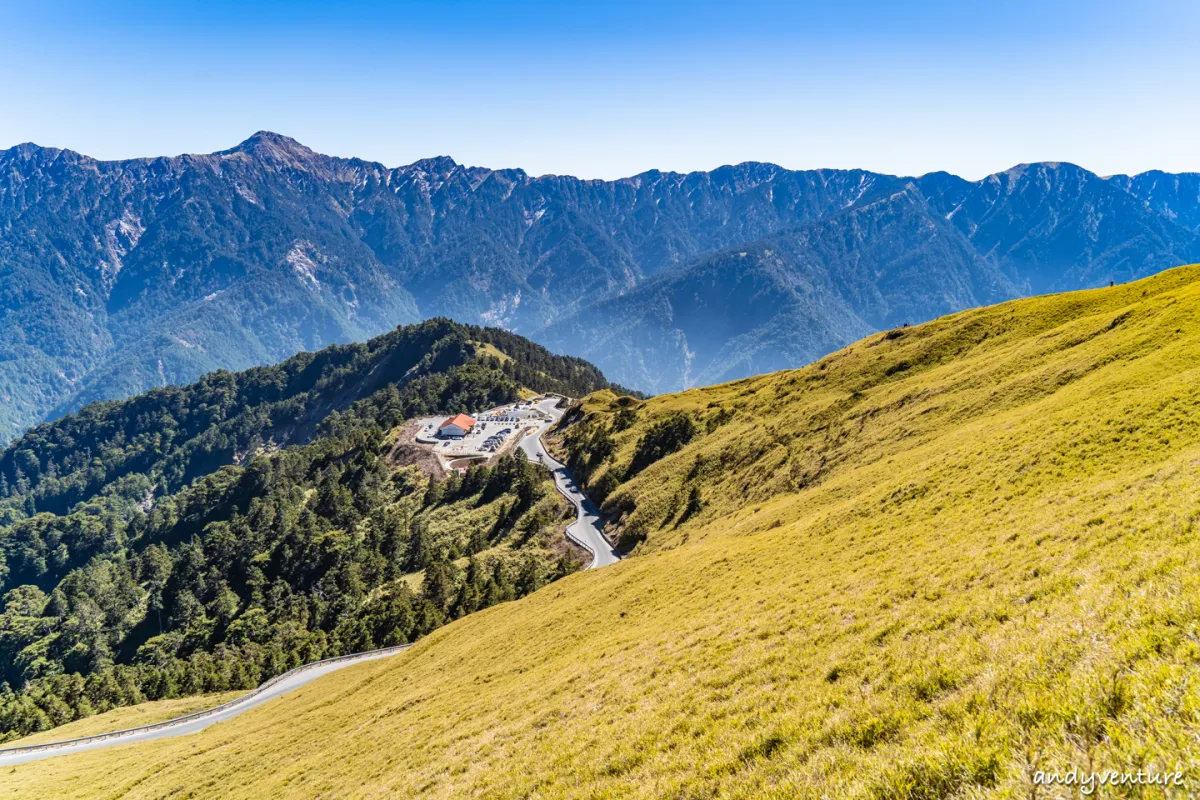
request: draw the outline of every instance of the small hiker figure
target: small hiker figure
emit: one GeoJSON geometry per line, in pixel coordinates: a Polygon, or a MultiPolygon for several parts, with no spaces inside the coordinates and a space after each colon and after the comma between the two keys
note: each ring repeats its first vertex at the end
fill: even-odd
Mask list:
{"type": "Polygon", "coordinates": [[[1111,280],[1110,281],[1110,288],[1114,286],[1115,285],[1115,281],[1111,280]]]}

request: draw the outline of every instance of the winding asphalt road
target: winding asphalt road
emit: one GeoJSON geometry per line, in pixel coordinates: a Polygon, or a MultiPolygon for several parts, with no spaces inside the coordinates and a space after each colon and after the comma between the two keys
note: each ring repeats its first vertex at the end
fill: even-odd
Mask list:
{"type": "MultiPolygon", "coordinates": [[[[96,737],[88,737],[59,744],[51,743],[35,749],[12,748],[8,751],[0,748],[0,766],[8,766],[55,756],[124,744],[184,735],[201,731],[213,724],[230,719],[248,710],[346,666],[395,655],[399,650],[367,652],[357,657],[314,666],[284,676],[267,690],[235,700],[214,713],[200,712],[144,729],[137,728],[96,737]]],[[[576,507],[576,521],[567,527],[567,535],[594,554],[589,569],[609,565],[619,560],[619,555],[601,534],[599,526],[600,516],[595,506],[578,488],[566,467],[546,453],[541,440],[542,434],[560,418],[563,412],[555,407],[557,399],[550,399],[538,404],[537,408],[552,417],[551,422],[542,422],[536,431],[524,437],[518,445],[530,460],[541,463],[552,471],[557,489],[576,507]]]]}
{"type": "Polygon", "coordinates": [[[281,680],[260,693],[247,695],[221,707],[214,713],[199,712],[153,726],[149,726],[58,743],[35,746],[39,749],[12,748],[10,752],[0,748],[0,766],[8,766],[55,756],[124,744],[196,733],[215,723],[230,719],[248,710],[346,666],[396,655],[403,650],[389,650],[364,653],[356,657],[313,666],[291,674],[281,676],[281,680]]]}
{"type": "Polygon", "coordinates": [[[535,406],[552,417],[552,422],[542,422],[536,432],[528,435],[518,445],[531,461],[539,462],[550,469],[554,476],[556,487],[576,508],[576,521],[567,527],[567,536],[593,553],[593,559],[588,568],[596,568],[609,565],[619,560],[619,554],[600,532],[600,512],[577,486],[566,466],[551,457],[543,445],[541,438],[543,433],[562,417],[563,411],[555,407],[557,399],[548,399],[535,406]]]}

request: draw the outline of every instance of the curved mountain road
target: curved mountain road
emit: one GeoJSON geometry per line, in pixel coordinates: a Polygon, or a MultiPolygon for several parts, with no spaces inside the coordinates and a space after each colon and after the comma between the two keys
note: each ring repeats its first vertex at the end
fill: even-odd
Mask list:
{"type": "Polygon", "coordinates": [[[55,756],[124,744],[184,735],[201,731],[213,724],[230,719],[248,710],[346,666],[396,655],[409,646],[383,649],[301,666],[226,704],[171,720],[130,729],[76,739],[0,750],[0,766],[8,766],[55,756]]]}
{"type": "Polygon", "coordinates": [[[535,407],[552,417],[552,422],[543,422],[535,432],[522,439],[519,446],[530,460],[542,464],[552,471],[557,489],[576,507],[576,521],[567,527],[567,536],[593,553],[593,559],[588,568],[597,568],[609,565],[619,560],[620,556],[599,530],[600,514],[590,499],[585,496],[574,481],[567,467],[551,457],[541,442],[542,434],[562,417],[563,412],[555,407],[557,400],[549,398],[535,407]]]}
{"type": "MultiPolygon", "coordinates": [[[[9,766],[50,757],[118,745],[184,735],[201,731],[213,724],[230,719],[248,710],[346,666],[395,655],[408,646],[402,646],[319,662],[303,666],[269,681],[261,687],[221,706],[152,725],[77,739],[32,746],[0,749],[0,766],[9,766]]],[[[576,521],[567,527],[567,536],[594,554],[589,569],[606,566],[619,560],[619,555],[599,531],[600,514],[594,505],[579,489],[565,465],[550,457],[541,443],[542,434],[561,417],[563,412],[555,407],[557,401],[550,398],[536,407],[552,418],[550,422],[542,422],[536,431],[524,437],[518,445],[531,461],[539,462],[552,471],[557,489],[576,507],[576,521]]]]}

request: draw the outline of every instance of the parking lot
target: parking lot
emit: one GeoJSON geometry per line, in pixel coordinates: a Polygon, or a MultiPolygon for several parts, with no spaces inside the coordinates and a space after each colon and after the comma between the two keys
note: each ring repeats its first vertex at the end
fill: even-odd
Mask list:
{"type": "Polygon", "coordinates": [[[420,430],[416,437],[418,442],[432,445],[434,453],[443,459],[443,463],[450,460],[473,456],[488,458],[508,450],[524,429],[538,424],[548,419],[544,413],[533,407],[534,403],[528,401],[468,414],[477,421],[471,431],[462,437],[444,438],[438,435],[438,427],[446,420],[445,416],[423,418],[419,420],[420,430]]]}

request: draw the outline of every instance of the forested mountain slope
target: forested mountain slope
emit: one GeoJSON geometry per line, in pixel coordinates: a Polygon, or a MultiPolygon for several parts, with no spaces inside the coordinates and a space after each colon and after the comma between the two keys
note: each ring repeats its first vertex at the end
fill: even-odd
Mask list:
{"type": "Polygon", "coordinates": [[[4,797],[161,796],[183,786],[195,796],[613,797],[920,798],[1045,796],[1032,783],[1037,770],[1181,770],[1191,791],[1200,767],[1196,630],[1200,629],[1196,468],[1200,455],[1200,267],[1185,267],[1125,286],[1017,301],[870,336],[805,368],[642,401],[595,393],[562,429],[560,445],[607,508],[633,557],[447,625],[396,659],[355,668],[196,736],[26,764],[0,776],[4,797]]]}
{"type": "Polygon", "coordinates": [[[980,257],[966,237],[930,205],[911,182],[889,195],[861,203],[813,224],[704,257],[643,284],[620,297],[597,304],[539,333],[539,339],[555,350],[576,352],[599,363],[618,364],[625,381],[655,391],[708,384],[808,363],[871,332],[1016,296],[1014,284],[992,261],[980,257]]]}
{"type": "Polygon", "coordinates": [[[103,492],[116,481],[141,476],[147,480],[137,499],[148,502],[222,466],[241,462],[261,451],[310,440],[318,431],[339,432],[344,412],[386,428],[421,414],[486,407],[515,400],[521,386],[578,396],[609,384],[599,370],[581,359],[558,356],[507,331],[460,325],[442,318],[400,328],[364,343],[329,347],[316,353],[302,353],[278,364],[237,373],[213,372],[191,385],[158,389],[128,400],[93,404],[74,415],[35,428],[0,452],[0,508],[60,513],[103,492]],[[498,347],[509,359],[488,359],[483,344],[498,347]]]}
{"type": "Polygon", "coordinates": [[[67,150],[25,144],[0,153],[0,360],[1,438],[16,436],[25,426],[97,399],[121,398],[160,384],[186,382],[216,368],[241,369],[335,342],[363,339],[408,321],[441,315],[528,333],[584,304],[635,285],[646,275],[702,251],[756,238],[838,209],[880,179],[864,172],[794,172],[754,163],[686,176],[655,173],[609,182],[460,166],[444,156],[397,168],[319,154],[284,136],[262,131],[229,151],[104,163],[67,150]]]}
{"type": "Polygon", "coordinates": [[[140,700],[250,687],[301,662],[412,640],[451,619],[527,592],[577,567],[561,532],[567,505],[541,470],[512,457],[440,481],[392,459],[400,424],[417,415],[475,410],[517,400],[528,390],[581,394],[609,386],[597,369],[579,359],[557,356],[507,331],[470,327],[440,319],[398,329],[360,345],[336,346],[242,373],[215,373],[190,386],[162,388],[128,400],[97,404],[28,432],[0,455],[0,738],[10,738],[140,700]]]}
{"type": "Polygon", "coordinates": [[[263,139],[226,153],[103,163],[69,151],[25,145],[0,153],[0,357],[7,366],[0,374],[6,440],[29,424],[97,399],[122,398],[165,383],[185,383],[217,368],[242,369],[336,342],[361,340],[419,318],[415,300],[380,264],[367,245],[347,231],[334,167],[327,162],[305,161],[263,139]]]}
{"type": "Polygon", "coordinates": [[[437,316],[508,328],[578,355],[592,352],[610,377],[640,389],[670,390],[777,366],[795,366],[837,348],[862,331],[837,303],[800,314],[813,328],[805,343],[790,337],[798,284],[862,261],[884,272],[883,277],[850,269],[855,284],[839,288],[852,298],[870,295],[894,280],[893,299],[912,294],[904,314],[914,322],[977,303],[1042,291],[1076,289],[1133,279],[1200,258],[1200,204],[1195,175],[1151,174],[1105,178],[1066,163],[1023,165],[973,183],[941,172],[907,179],[857,170],[788,170],[772,164],[748,163],[686,174],[653,171],[611,182],[463,166],[443,156],[399,167],[318,154],[285,136],[263,131],[219,153],[103,162],[66,150],[25,144],[0,152],[0,442],[15,438],[29,426],[99,399],[124,398],[158,385],[187,383],[216,368],[239,370],[338,342],[361,340],[404,323],[437,316]],[[800,236],[819,222],[834,248],[803,248],[803,260],[776,258],[768,281],[753,266],[745,280],[764,287],[744,294],[740,270],[705,277],[713,292],[739,299],[719,313],[773,322],[745,331],[735,325],[720,343],[670,321],[708,313],[708,293],[665,287],[656,277],[754,247],[767,236],[800,236]],[[863,228],[847,212],[905,190],[931,211],[928,224],[957,231],[966,253],[938,252],[921,227],[863,228]],[[1003,275],[992,293],[964,292],[959,275],[967,264],[1003,275]],[[562,331],[610,332],[631,324],[639,333],[604,350],[562,331]],[[893,268],[914,252],[931,260],[929,274],[893,268]],[[668,346],[642,346],[642,340],[664,328],[673,336],[668,346]],[[681,368],[679,354],[695,352],[693,363],[681,368]]]}

